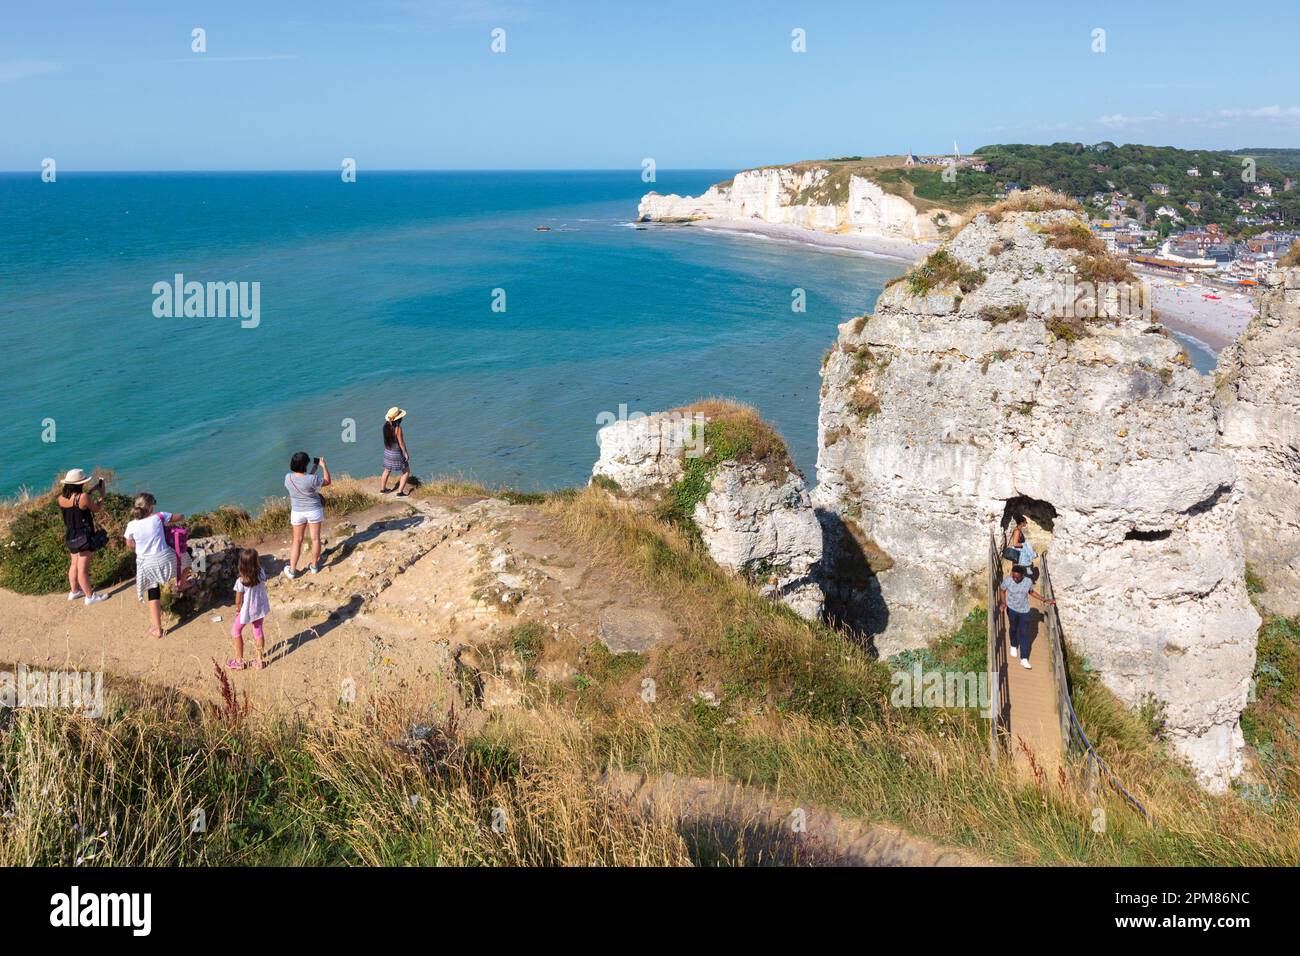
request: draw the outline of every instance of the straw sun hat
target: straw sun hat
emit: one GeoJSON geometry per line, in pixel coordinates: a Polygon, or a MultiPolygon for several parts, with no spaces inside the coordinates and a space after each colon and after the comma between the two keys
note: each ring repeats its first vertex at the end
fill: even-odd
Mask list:
{"type": "Polygon", "coordinates": [[[75,468],[67,472],[60,483],[67,485],[80,485],[85,483],[90,480],[92,476],[86,474],[82,469],[75,468]]]}
{"type": "Polygon", "coordinates": [[[393,422],[397,421],[406,416],[407,411],[397,406],[392,406],[387,412],[385,417],[386,421],[393,422]]]}

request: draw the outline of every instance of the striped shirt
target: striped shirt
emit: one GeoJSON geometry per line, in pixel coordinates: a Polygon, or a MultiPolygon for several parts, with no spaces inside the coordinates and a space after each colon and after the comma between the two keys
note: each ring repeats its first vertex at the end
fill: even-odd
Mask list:
{"type": "Polygon", "coordinates": [[[291,472],[286,474],[284,483],[289,495],[291,511],[301,513],[310,513],[322,509],[322,503],[319,490],[323,483],[323,476],[319,474],[302,474],[291,472]]]}

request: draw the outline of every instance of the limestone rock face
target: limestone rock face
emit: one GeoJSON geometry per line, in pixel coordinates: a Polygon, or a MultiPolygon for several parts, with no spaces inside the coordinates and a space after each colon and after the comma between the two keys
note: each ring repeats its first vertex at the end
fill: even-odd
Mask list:
{"type": "MultiPolygon", "coordinates": [[[[725,461],[718,464],[710,476],[709,489],[691,516],[709,553],[718,564],[752,579],[767,596],[783,601],[803,617],[819,617],[824,597],[817,577],[822,560],[822,532],[802,476],[788,464],[776,469],[771,463],[725,461]]],[[[598,433],[601,455],[593,468],[593,480],[602,477],[617,482],[620,492],[648,497],[663,493],[683,475],[685,459],[707,453],[703,438],[707,418],[700,414],[662,413],[609,425],[598,433]]]]}
{"type": "Polygon", "coordinates": [[[660,414],[619,421],[599,430],[600,457],[593,467],[593,475],[613,481],[624,491],[633,494],[666,487],[676,481],[682,474],[682,462],[687,452],[703,440],[692,426],[702,426],[703,421],[696,422],[687,416],[660,414]]]}
{"type": "Polygon", "coordinates": [[[1243,496],[1238,522],[1245,542],[1247,559],[1267,586],[1257,599],[1275,613],[1288,616],[1300,615],[1300,267],[1275,271],[1268,279],[1268,290],[1262,295],[1260,313],[1237,341],[1221,355],[1218,370],[1222,442],[1236,462],[1243,496]]]}
{"type": "Polygon", "coordinates": [[[921,241],[938,239],[941,224],[954,216],[940,209],[923,215],[907,200],[884,191],[877,183],[858,175],[847,176],[847,186],[832,178],[832,170],[818,165],[747,170],[738,174],[730,183],[716,185],[697,197],[650,193],[643,197],[637,210],[641,221],[680,222],[706,219],[757,220],[829,232],[854,233],[875,237],[921,241]]]}
{"type": "Polygon", "coordinates": [[[823,554],[822,531],[801,475],[789,470],[781,482],[765,476],[760,465],[724,463],[713,477],[708,495],[695,507],[693,519],[711,556],[718,564],[751,577],[759,583],[764,594],[784,602],[803,617],[815,620],[821,613],[824,597],[817,576],[823,554]]]}
{"type": "Polygon", "coordinates": [[[207,608],[228,596],[236,578],[240,548],[227,535],[213,535],[207,537],[193,538],[188,541],[192,564],[192,574],[194,582],[192,593],[196,608],[207,608]]]}
{"type": "MultiPolygon", "coordinates": [[[[1259,619],[1247,596],[1237,510],[1240,495],[1234,463],[1219,442],[1212,383],[1191,369],[1182,349],[1134,306],[1070,327],[1050,310],[1074,280],[1081,253],[1051,246],[1048,230],[1071,223],[1074,214],[1060,211],[978,216],[942,248],[965,271],[966,292],[943,278],[919,296],[907,280],[884,289],[872,316],[845,323],[823,369],[817,487],[813,497],[883,569],[858,589],[880,654],[921,646],[955,627],[984,589],[990,533],[1019,511],[1031,520],[1031,539],[1048,554],[1065,638],[1121,699],[1135,706],[1154,696],[1165,708],[1167,732],[1207,786],[1220,791],[1241,768],[1238,716],[1245,705],[1259,619]]],[[[855,568],[829,568],[828,582],[853,578],[855,568]]]]}

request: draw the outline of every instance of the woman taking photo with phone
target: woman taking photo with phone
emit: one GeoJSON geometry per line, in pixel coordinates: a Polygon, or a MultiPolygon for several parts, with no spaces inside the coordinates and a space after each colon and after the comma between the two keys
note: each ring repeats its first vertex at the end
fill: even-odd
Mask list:
{"type": "Polygon", "coordinates": [[[80,469],[71,469],[62,480],[62,488],[58,501],[65,526],[65,543],[70,555],[68,601],[83,597],[87,606],[106,600],[106,596],[95,593],[89,574],[89,565],[92,555],[107,543],[107,533],[95,528],[94,515],[103,509],[104,482],[102,478],[87,490],[86,486],[92,479],[80,469]]]}
{"type": "Polygon", "coordinates": [[[321,527],[323,520],[323,501],[320,495],[320,489],[329,485],[331,480],[324,458],[315,458],[308,473],[309,456],[304,451],[292,455],[289,473],[285,475],[284,483],[289,495],[292,536],[290,559],[284,570],[285,576],[293,580],[297,574],[296,569],[306,529],[310,529],[312,544],[312,557],[309,571],[315,575],[320,569],[321,545],[321,527]]]}

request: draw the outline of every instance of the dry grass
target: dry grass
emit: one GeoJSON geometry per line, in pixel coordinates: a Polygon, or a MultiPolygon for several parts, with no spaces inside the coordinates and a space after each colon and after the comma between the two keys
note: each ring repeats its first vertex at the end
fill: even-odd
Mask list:
{"type": "Polygon", "coordinates": [[[706,438],[714,437],[731,451],[726,457],[741,464],[756,463],[770,465],[777,469],[793,467],[786,442],[774,426],[764,420],[754,406],[717,396],[700,400],[672,411],[681,414],[701,414],[707,419],[706,438]]]}
{"type": "MultiPolygon", "coordinates": [[[[1283,791],[1268,802],[1206,795],[1134,712],[1119,705],[1093,674],[1073,668],[1077,711],[1105,760],[1156,818],[1151,827],[1109,789],[1092,794],[1059,777],[1027,782],[987,757],[987,723],[971,710],[890,706],[890,663],[873,660],[850,636],[798,618],[709,561],[688,535],[593,488],[540,505],[562,541],[658,601],[679,629],[679,638],[644,655],[620,655],[607,663],[598,688],[531,686],[524,709],[501,713],[476,734],[466,734],[455,720],[394,699],[363,713],[343,710],[320,726],[254,725],[237,702],[203,710],[173,696],[114,696],[102,721],[48,712],[0,713],[0,810],[0,864],[274,864],[660,865],[744,861],[744,855],[707,847],[667,824],[638,817],[593,782],[607,766],[739,781],[853,816],[882,821],[1004,861],[1032,864],[1217,865],[1300,865],[1300,819],[1294,799],[1283,791]],[[651,706],[638,693],[647,675],[656,681],[659,695],[651,706]],[[207,833],[189,833],[194,808],[205,809],[207,833]],[[717,707],[699,702],[702,689],[716,693],[717,707]],[[1094,830],[1097,809],[1105,810],[1105,828],[1094,830]]],[[[551,645],[521,627],[509,639],[510,649],[533,666],[551,645]]],[[[1281,734],[1287,709],[1272,703],[1259,724],[1281,734]]]]}
{"type": "Polygon", "coordinates": [[[994,325],[1002,324],[1008,322],[1025,320],[1028,315],[1027,308],[1022,302],[1006,306],[999,306],[989,305],[982,308],[979,313],[979,317],[994,325]]]}
{"type": "Polygon", "coordinates": [[[0,820],[0,865],[468,865],[687,865],[692,861],[683,838],[665,824],[640,819],[596,786],[575,748],[539,738],[529,756],[488,741],[466,739],[453,718],[425,720],[418,737],[411,730],[418,715],[393,701],[365,714],[340,713],[324,728],[281,725],[262,729],[226,709],[196,711],[179,701],[155,696],[96,721],[54,712],[21,712],[0,733],[0,801],[12,814],[0,820]]]}
{"type": "Polygon", "coordinates": [[[665,597],[667,610],[684,625],[682,639],[653,653],[643,672],[657,678],[662,699],[651,714],[635,696],[636,680],[628,682],[624,705],[592,725],[595,764],[606,760],[654,772],[718,774],[818,802],[846,813],[882,820],[1009,861],[1037,863],[1253,865],[1300,863],[1300,815],[1294,802],[1264,808],[1234,795],[1212,798],[1197,786],[1189,771],[1149,735],[1140,717],[1122,706],[1089,673],[1075,673],[1078,709],[1105,760],[1156,816],[1152,828],[1109,789],[1089,796],[1072,783],[1046,779],[1042,790],[987,760],[987,724],[969,711],[900,711],[887,705],[886,670],[838,633],[803,621],[764,600],[696,555],[687,540],[646,516],[604,499],[583,497],[553,506],[565,529],[601,563],[613,563],[665,597]],[[702,687],[718,688],[723,703],[717,711],[690,706],[691,696],[702,687]],[[1106,810],[1106,832],[1091,829],[1096,807],[1106,810]]]}
{"type": "Polygon", "coordinates": [[[1092,255],[1103,256],[1107,255],[1107,247],[1104,241],[1092,233],[1085,223],[1079,220],[1052,222],[1042,230],[1048,235],[1048,246],[1057,249],[1079,251],[1092,255]]]}
{"type": "Polygon", "coordinates": [[[1033,212],[1042,212],[1056,210],[1067,210],[1082,215],[1083,209],[1077,202],[1065,195],[1045,187],[1036,186],[1025,190],[1018,190],[988,208],[986,212],[991,222],[998,222],[1006,213],[1033,212]]]}
{"type": "Polygon", "coordinates": [[[1086,254],[1077,261],[1076,281],[1081,282],[1091,282],[1098,286],[1104,283],[1117,284],[1138,282],[1124,261],[1103,252],[1102,254],[1086,254]]]}
{"type": "Polygon", "coordinates": [[[1279,261],[1279,266],[1286,267],[1300,267],[1300,240],[1298,240],[1279,261]]]}

